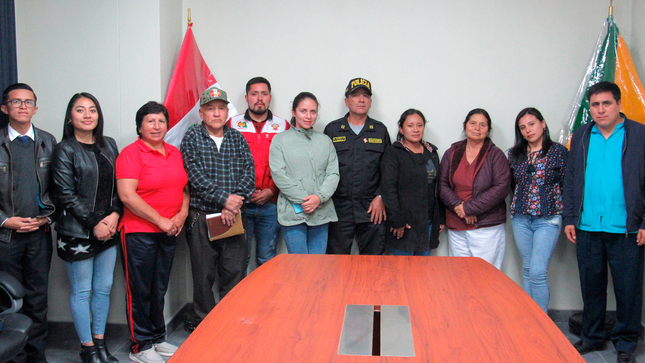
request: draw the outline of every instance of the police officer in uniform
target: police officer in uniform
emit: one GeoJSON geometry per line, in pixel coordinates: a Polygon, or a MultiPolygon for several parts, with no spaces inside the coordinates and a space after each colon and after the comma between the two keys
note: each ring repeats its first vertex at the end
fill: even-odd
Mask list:
{"type": "Polygon", "coordinates": [[[360,254],[371,255],[381,255],[384,251],[385,227],[386,213],[384,204],[380,195],[380,163],[384,150],[391,144],[389,134],[384,124],[369,117],[367,113],[371,107],[372,86],[370,82],[363,78],[351,79],[345,91],[345,103],[349,110],[345,116],[328,124],[323,132],[331,138],[337,152],[340,170],[340,181],[333,198],[339,222],[330,223],[327,254],[350,254],[353,240],[356,236],[360,254]]]}

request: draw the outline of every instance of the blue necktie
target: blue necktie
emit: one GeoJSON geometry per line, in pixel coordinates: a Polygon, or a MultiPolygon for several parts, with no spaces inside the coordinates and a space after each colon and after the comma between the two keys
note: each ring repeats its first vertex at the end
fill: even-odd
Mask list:
{"type": "Polygon", "coordinates": [[[20,141],[24,144],[28,144],[30,140],[29,136],[21,135],[17,137],[19,140],[20,141]]]}

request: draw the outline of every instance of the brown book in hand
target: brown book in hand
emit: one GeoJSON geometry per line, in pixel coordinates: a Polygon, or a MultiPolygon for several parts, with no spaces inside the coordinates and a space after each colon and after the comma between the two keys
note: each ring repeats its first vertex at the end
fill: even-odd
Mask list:
{"type": "Polygon", "coordinates": [[[245,233],[241,217],[241,213],[236,214],[235,221],[234,225],[230,227],[223,223],[221,216],[221,213],[216,213],[212,214],[206,215],[206,220],[208,228],[209,240],[212,241],[228,237],[239,235],[245,233]]]}

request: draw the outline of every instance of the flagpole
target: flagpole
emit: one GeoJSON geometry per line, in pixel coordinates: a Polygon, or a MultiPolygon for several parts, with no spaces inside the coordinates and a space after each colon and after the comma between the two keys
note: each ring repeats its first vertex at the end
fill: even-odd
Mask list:
{"type": "Polygon", "coordinates": [[[191,8],[188,8],[188,26],[191,26],[192,25],[191,16],[191,8]]]}
{"type": "Polygon", "coordinates": [[[609,15],[611,18],[613,15],[613,0],[610,0],[609,15]]]}

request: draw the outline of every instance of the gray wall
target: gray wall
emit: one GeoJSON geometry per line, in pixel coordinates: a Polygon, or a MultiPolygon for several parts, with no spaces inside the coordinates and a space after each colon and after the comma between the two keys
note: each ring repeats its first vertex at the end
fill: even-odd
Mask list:
{"type": "MultiPolygon", "coordinates": [[[[84,91],[94,94],[100,100],[106,121],[104,134],[114,137],[121,148],[134,141],[136,137],[134,116],[137,109],[148,100],[163,101],[167,87],[183,37],[181,1],[167,0],[141,0],[137,1],[60,1],[54,2],[44,1],[16,2],[19,81],[31,84],[39,98],[39,114],[33,121],[38,126],[52,133],[59,139],[62,134],[63,119],[67,103],[74,93],[84,91]]],[[[180,241],[176,255],[166,302],[166,315],[169,319],[191,299],[189,259],[185,242],[180,241]]],[[[67,272],[62,260],[54,255],[50,277],[49,319],[53,321],[71,321],[67,272]]],[[[125,290],[122,270],[119,259],[116,269],[109,322],[125,323],[125,290]]]]}
{"type": "MultiPolygon", "coordinates": [[[[439,146],[440,154],[461,137],[461,123],[467,111],[475,107],[487,108],[493,119],[493,141],[504,150],[513,145],[513,120],[520,109],[533,105],[543,112],[555,137],[568,113],[607,14],[607,0],[490,1],[456,0],[451,2],[330,0],[325,2],[204,0],[81,1],[63,0],[54,3],[42,0],[16,3],[19,79],[32,85],[39,96],[39,112],[34,121],[36,125],[60,137],[65,107],[73,92],[90,91],[101,101],[106,119],[106,134],[114,137],[121,148],[135,140],[134,113],[139,106],[149,100],[163,100],[186,27],[187,8],[192,8],[195,36],[207,63],[238,109],[244,109],[244,84],[249,78],[262,74],[273,83],[272,109],[280,116],[289,117],[292,98],[300,91],[309,90],[319,97],[321,108],[316,129],[322,130],[325,124],[345,114],[343,90],[350,78],[361,76],[373,81],[374,93],[371,116],[386,123],[393,137],[396,133],[395,121],[406,108],[419,108],[429,120],[425,138],[439,146]]],[[[582,308],[574,246],[562,238],[554,254],[549,275],[552,288],[551,309],[578,309],[582,308]]],[[[616,2],[615,19],[632,53],[638,71],[645,76],[645,25],[635,20],[645,18],[645,4],[641,1],[616,2]]],[[[170,318],[190,299],[190,267],[184,241],[180,241],[167,300],[166,317],[170,318]]],[[[70,322],[68,282],[64,265],[54,256],[50,289],[50,320],[70,322]]],[[[521,284],[521,263],[509,225],[504,273],[521,284]]],[[[124,291],[121,267],[117,266],[110,322],[124,322],[124,291]]],[[[447,255],[445,234],[437,255],[447,255]]]]}

